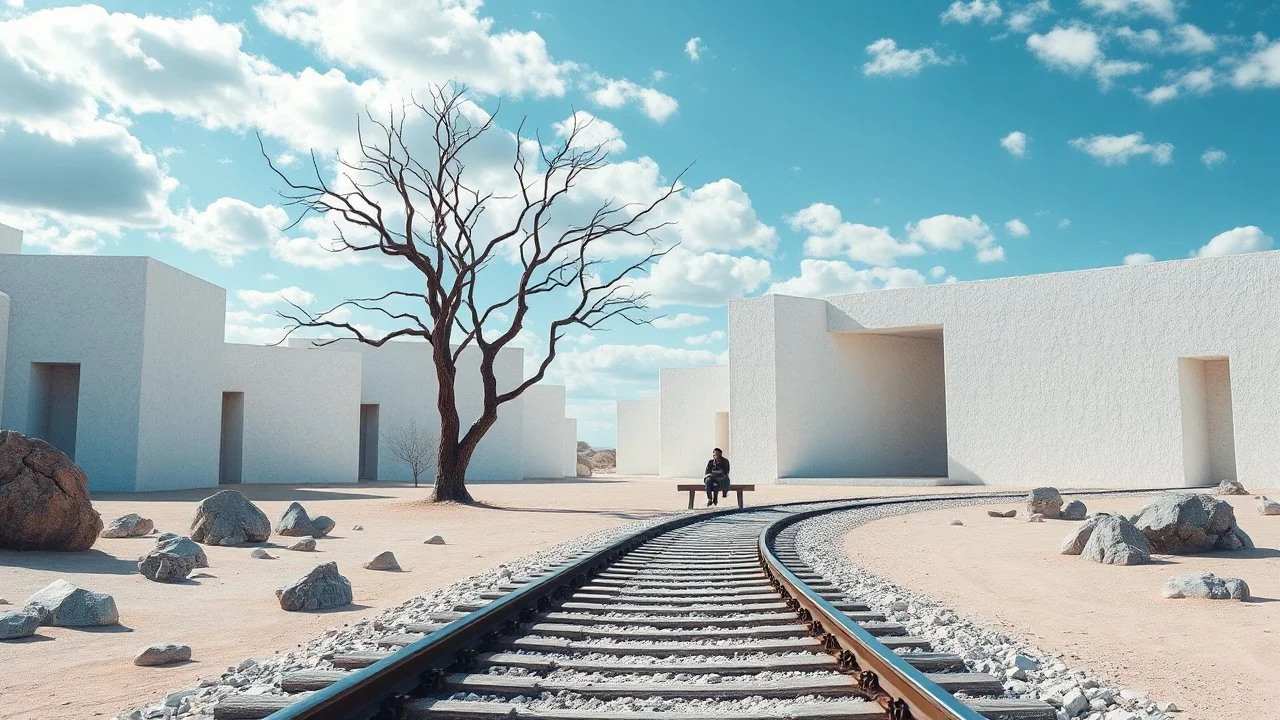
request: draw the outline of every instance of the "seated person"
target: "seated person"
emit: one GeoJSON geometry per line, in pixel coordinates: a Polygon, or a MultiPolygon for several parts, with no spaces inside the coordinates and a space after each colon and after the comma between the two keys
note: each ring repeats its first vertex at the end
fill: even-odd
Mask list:
{"type": "Polygon", "coordinates": [[[717,490],[724,490],[726,495],[730,480],[729,476],[730,466],[728,458],[724,457],[720,448],[715,448],[711,459],[707,464],[704,477],[704,482],[708,499],[707,506],[718,505],[717,490]]]}

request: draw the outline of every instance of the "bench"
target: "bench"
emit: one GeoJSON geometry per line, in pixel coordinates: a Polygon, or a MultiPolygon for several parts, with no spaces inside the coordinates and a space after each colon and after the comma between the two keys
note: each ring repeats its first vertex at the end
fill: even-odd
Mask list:
{"type": "MultiPolygon", "coordinates": [[[[678,492],[689,492],[689,497],[688,508],[693,510],[695,501],[695,495],[698,493],[704,493],[706,489],[704,485],[700,483],[698,484],[678,484],[677,488],[678,492]]],[[[749,491],[754,491],[754,485],[741,485],[731,484],[725,488],[721,488],[722,492],[722,497],[727,497],[729,491],[736,492],[738,508],[743,508],[743,493],[749,491]]]]}

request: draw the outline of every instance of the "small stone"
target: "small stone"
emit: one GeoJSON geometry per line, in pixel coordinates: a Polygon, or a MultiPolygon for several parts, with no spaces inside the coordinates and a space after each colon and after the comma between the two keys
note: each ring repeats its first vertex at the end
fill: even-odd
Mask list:
{"type": "Polygon", "coordinates": [[[1249,495],[1248,491],[1243,487],[1241,483],[1234,479],[1223,479],[1220,483],[1217,489],[1216,494],[1220,496],[1227,495],[1249,495]]]}
{"type": "Polygon", "coordinates": [[[1039,513],[1033,513],[1028,516],[1028,522],[1037,523],[1042,523],[1044,520],[1044,516],[1039,513]]]}
{"type": "Polygon", "coordinates": [[[316,550],[316,540],[312,537],[303,537],[287,548],[289,550],[295,551],[312,552],[316,550]]]}
{"type": "Polygon", "coordinates": [[[962,526],[965,524],[959,519],[952,519],[949,524],[953,526],[962,526]]]}
{"type": "Polygon", "coordinates": [[[130,513],[114,520],[101,531],[100,538],[116,538],[139,537],[150,533],[155,528],[152,520],[141,516],[135,513],[130,513]]]}
{"type": "Polygon", "coordinates": [[[1030,491],[1027,497],[1027,513],[1032,514],[1038,513],[1046,518],[1057,518],[1063,504],[1063,500],[1058,490],[1052,487],[1039,487],[1030,491]]]}
{"type": "Polygon", "coordinates": [[[1081,520],[1085,520],[1088,514],[1087,506],[1082,501],[1076,500],[1072,500],[1064,505],[1061,510],[1059,515],[1060,519],[1077,521],[1081,520]]]}
{"type": "Polygon", "coordinates": [[[164,707],[177,708],[184,700],[198,692],[198,688],[190,688],[169,693],[166,697],[164,703],[164,707]]]}
{"type": "Polygon", "coordinates": [[[1209,572],[1202,572],[1168,579],[1162,591],[1162,596],[1169,599],[1190,598],[1197,598],[1217,600],[1233,599],[1238,600],[1249,600],[1249,588],[1243,580],[1235,578],[1219,578],[1209,572]]]}
{"type": "Polygon", "coordinates": [[[1264,496],[1260,496],[1256,506],[1259,513],[1265,516],[1280,515],[1280,503],[1272,500],[1264,496]]]}
{"type": "Polygon", "coordinates": [[[1173,702],[1158,703],[1158,708],[1161,712],[1168,713],[1180,712],[1180,708],[1173,702]]]}
{"type": "Polygon", "coordinates": [[[1012,518],[1017,516],[1017,509],[1005,511],[989,510],[987,512],[990,517],[1001,518],[1012,518]]]}
{"type": "Polygon", "coordinates": [[[442,536],[438,535],[432,535],[425,540],[423,544],[438,545],[442,545],[446,544],[442,536]]]}
{"type": "Polygon", "coordinates": [[[250,554],[252,558],[259,559],[277,559],[263,548],[254,548],[250,554]]]}
{"type": "Polygon", "coordinates": [[[40,608],[44,615],[41,624],[51,626],[74,627],[110,625],[118,624],[119,616],[114,599],[110,594],[92,592],[63,580],[57,580],[27,599],[27,606],[40,608]]]}
{"type": "Polygon", "coordinates": [[[401,569],[394,555],[391,551],[384,551],[368,561],[362,567],[372,570],[393,571],[400,571],[401,569]]]}
{"type": "Polygon", "coordinates": [[[1075,716],[1080,714],[1089,708],[1089,702],[1079,688],[1071,691],[1063,697],[1062,708],[1068,715],[1075,716]]]}
{"type": "Polygon", "coordinates": [[[353,526],[353,531],[363,531],[364,529],[362,525],[358,524],[357,524],[353,526]]]}
{"type": "Polygon", "coordinates": [[[192,650],[189,645],[177,643],[160,643],[143,647],[133,661],[136,666],[157,666],[189,661],[192,656],[192,650]]]}
{"type": "Polygon", "coordinates": [[[43,613],[36,609],[24,608],[0,613],[0,640],[16,639],[33,635],[40,626],[43,618],[43,613]]]}
{"type": "Polygon", "coordinates": [[[1024,655],[1018,654],[1009,660],[1008,667],[1017,668],[1026,671],[1031,671],[1038,670],[1040,665],[1037,661],[1024,655]]]}

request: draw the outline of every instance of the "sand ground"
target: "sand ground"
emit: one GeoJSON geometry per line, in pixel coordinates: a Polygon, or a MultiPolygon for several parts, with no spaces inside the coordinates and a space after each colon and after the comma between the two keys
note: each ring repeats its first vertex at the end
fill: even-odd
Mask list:
{"type": "MultiPolygon", "coordinates": [[[[0,644],[0,718],[64,719],[115,715],[121,710],[147,702],[221,672],[247,657],[264,657],[291,648],[308,639],[502,563],[590,532],[686,508],[687,495],[674,492],[671,481],[603,476],[594,480],[472,485],[474,497],[499,507],[433,506],[421,502],[430,489],[375,483],[352,486],[239,486],[274,522],[292,500],[302,502],[310,514],[331,516],[338,523],[330,536],[320,540],[316,554],[283,550],[289,539],[273,535],[270,550],[278,560],[252,560],[246,548],[206,547],[211,567],[196,572],[188,583],[164,584],[149,581],[136,572],[136,558],[154,546],[153,538],[100,539],[92,550],[82,553],[0,551],[0,596],[17,608],[31,594],[59,578],[114,596],[121,615],[121,627],[97,629],[41,628],[36,637],[0,644]],[[276,588],[305,574],[315,564],[332,560],[354,584],[354,605],[323,614],[282,612],[273,594],[276,588]],[[185,642],[193,647],[193,662],[162,668],[135,667],[131,661],[141,647],[158,642],[185,642]],[[360,565],[383,550],[393,550],[405,573],[365,571],[360,565]],[[423,545],[424,538],[438,533],[447,540],[444,546],[423,545]]],[[[218,488],[194,491],[94,496],[94,505],[107,521],[132,511],[154,519],[158,530],[186,533],[197,502],[218,488]]],[[[878,488],[763,486],[749,497],[747,504],[908,493],[970,491],[975,488],[878,488]]]]}
{"type": "MultiPolygon", "coordinates": [[[[1079,523],[1064,521],[1029,523],[1022,519],[997,519],[986,516],[988,505],[921,513],[879,520],[852,530],[845,538],[846,551],[862,566],[904,586],[925,592],[953,606],[959,613],[1030,640],[1044,650],[1065,655],[1068,665],[1098,674],[1159,701],[1172,701],[1185,711],[1179,717],[1200,720],[1238,720],[1280,717],[1280,566],[1280,517],[1260,517],[1250,496],[1229,497],[1240,524],[1258,545],[1256,551],[1195,556],[1156,556],[1154,564],[1126,567],[1105,565],[1056,553],[1060,541],[1079,523]],[[1167,578],[1199,571],[1245,579],[1255,597],[1251,602],[1164,599],[1159,592],[1167,578]],[[962,519],[964,526],[950,526],[952,518],[962,519]]],[[[1148,500],[1138,497],[1082,497],[1091,510],[1133,513],[1148,500]]]]}

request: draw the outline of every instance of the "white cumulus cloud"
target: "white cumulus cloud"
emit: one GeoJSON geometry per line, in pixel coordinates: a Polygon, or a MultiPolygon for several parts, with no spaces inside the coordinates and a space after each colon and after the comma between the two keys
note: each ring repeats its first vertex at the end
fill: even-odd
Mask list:
{"type": "Polygon", "coordinates": [[[1100,14],[1113,16],[1118,15],[1150,16],[1167,22],[1173,22],[1178,18],[1174,0],[1081,0],[1081,5],[1094,10],[1100,14]]]}
{"type": "Polygon", "coordinates": [[[691,327],[709,322],[709,318],[705,316],[693,314],[685,312],[681,312],[671,316],[665,316],[655,317],[651,322],[653,327],[661,329],[675,329],[691,327]]]}
{"type": "Polygon", "coordinates": [[[1012,155],[1016,157],[1024,157],[1026,153],[1028,138],[1026,134],[1020,131],[1012,131],[1000,140],[1000,145],[1012,155]]]}
{"type": "Polygon", "coordinates": [[[877,267],[865,269],[855,269],[846,262],[837,260],[806,259],[801,261],[801,275],[773,284],[766,293],[818,298],[885,288],[915,287],[928,283],[921,273],[913,269],[896,267],[877,267]]]}
{"type": "Polygon", "coordinates": [[[1123,261],[1125,265],[1137,265],[1150,263],[1156,261],[1153,255],[1146,253],[1132,253],[1124,257],[1123,261]]]}
{"type": "Polygon", "coordinates": [[[1222,233],[1214,237],[1192,255],[1203,258],[1207,257],[1222,256],[1268,250],[1273,246],[1273,238],[1267,235],[1257,226],[1242,226],[1222,233]]]}
{"type": "Polygon", "coordinates": [[[954,0],[940,16],[943,23],[953,22],[963,24],[968,24],[975,21],[985,24],[989,24],[999,19],[1003,12],[998,0],[954,0]]]}
{"type": "Polygon", "coordinates": [[[237,297],[249,308],[254,309],[275,304],[282,304],[286,301],[299,305],[308,305],[315,302],[315,295],[297,286],[289,286],[275,291],[241,290],[236,292],[237,297]]]}
{"type": "Polygon", "coordinates": [[[1212,168],[1225,162],[1228,156],[1226,152],[1218,149],[1210,148],[1201,154],[1201,160],[1206,167],[1212,168]]]}
{"type": "Polygon", "coordinates": [[[648,276],[636,278],[631,284],[637,291],[651,293],[650,303],[654,308],[668,305],[721,306],[730,299],[744,296],[753,292],[769,279],[772,271],[769,262],[761,259],[717,253],[695,253],[677,246],[652,265],[648,276]]]}
{"type": "Polygon", "coordinates": [[[700,37],[691,37],[685,44],[684,51],[691,61],[695,62],[699,60],[703,51],[705,50],[705,45],[700,37]]]}
{"type": "Polygon", "coordinates": [[[570,117],[553,124],[553,129],[561,139],[567,139],[576,128],[574,139],[574,148],[593,148],[598,146],[610,153],[623,152],[626,148],[626,144],[623,140],[621,130],[611,123],[584,111],[577,111],[570,117]]]}
{"type": "Polygon", "coordinates": [[[869,76],[910,76],[918,74],[923,68],[933,65],[949,65],[953,60],[949,57],[942,57],[932,48],[926,47],[913,50],[898,47],[896,41],[890,38],[882,38],[872,43],[865,48],[871,59],[862,66],[863,74],[869,76]]]}
{"type": "Polygon", "coordinates": [[[1026,223],[1020,219],[1016,218],[1006,222],[1005,227],[1008,233],[1014,237],[1026,237],[1030,235],[1030,230],[1026,223]]]}
{"type": "Polygon", "coordinates": [[[1170,143],[1148,143],[1140,131],[1122,136],[1108,135],[1097,135],[1086,138],[1082,137],[1070,140],[1069,145],[1084,152],[1105,165],[1125,165],[1132,157],[1149,156],[1154,164],[1163,165],[1171,163],[1174,146],[1170,143]]]}
{"type": "Polygon", "coordinates": [[[976,249],[976,257],[979,262],[996,262],[1004,260],[1004,249],[997,245],[989,227],[977,214],[967,218],[949,214],[941,214],[907,224],[908,237],[913,241],[938,250],[959,250],[968,245],[976,249]]]}
{"type": "Polygon", "coordinates": [[[1073,23],[1065,26],[1060,25],[1043,34],[1037,33],[1027,36],[1027,47],[1040,61],[1052,68],[1075,75],[1090,72],[1096,79],[1100,88],[1104,91],[1108,90],[1117,78],[1142,72],[1149,67],[1143,62],[1108,59],[1103,51],[1101,35],[1089,26],[1079,23],[1073,23]]]}

